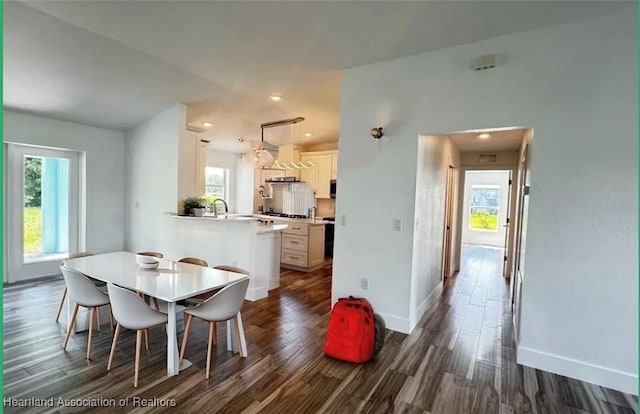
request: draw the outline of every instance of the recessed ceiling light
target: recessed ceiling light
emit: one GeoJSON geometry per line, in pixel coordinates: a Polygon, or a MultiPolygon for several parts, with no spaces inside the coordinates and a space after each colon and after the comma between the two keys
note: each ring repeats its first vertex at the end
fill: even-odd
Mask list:
{"type": "Polygon", "coordinates": [[[272,101],[277,102],[281,101],[282,99],[283,98],[279,95],[271,95],[270,98],[272,101]]]}
{"type": "Polygon", "coordinates": [[[490,134],[488,133],[482,133],[478,135],[478,138],[481,139],[486,139],[490,138],[490,134]]]}
{"type": "Polygon", "coordinates": [[[204,122],[202,125],[205,127],[211,127],[213,124],[210,122],[204,122]]]}
{"type": "Polygon", "coordinates": [[[304,134],[306,136],[304,137],[308,137],[312,136],[312,133],[311,132],[308,132],[304,134]]]}

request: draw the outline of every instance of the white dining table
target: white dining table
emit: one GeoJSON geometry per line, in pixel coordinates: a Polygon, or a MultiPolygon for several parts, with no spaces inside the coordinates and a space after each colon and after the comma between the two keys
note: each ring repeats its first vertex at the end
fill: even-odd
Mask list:
{"type": "MultiPolygon", "coordinates": [[[[140,292],[151,297],[167,302],[168,325],[167,330],[167,376],[177,375],[180,369],[177,336],[176,311],[176,302],[214,290],[222,288],[238,280],[246,279],[247,275],[164,259],[158,259],[160,263],[158,269],[143,269],[138,266],[135,253],[122,251],[111,253],[101,254],[66,260],[66,266],[95,279],[140,292]]],[[[244,335],[240,311],[237,316],[240,330],[240,344],[235,344],[235,338],[227,341],[227,345],[230,350],[237,348],[241,349],[240,355],[247,355],[246,341],[244,335]]],[[[184,359],[182,368],[186,368],[191,363],[184,359]]]]}

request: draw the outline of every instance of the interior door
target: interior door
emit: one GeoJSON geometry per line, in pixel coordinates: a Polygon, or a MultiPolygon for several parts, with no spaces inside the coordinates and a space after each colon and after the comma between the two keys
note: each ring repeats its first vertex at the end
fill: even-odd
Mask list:
{"type": "Polygon", "coordinates": [[[505,223],[502,225],[505,229],[504,256],[503,261],[503,277],[506,279],[511,277],[510,273],[508,256],[510,251],[510,245],[509,241],[511,220],[510,213],[511,215],[511,201],[513,185],[512,184],[512,173],[513,172],[509,171],[507,198],[505,219],[505,223]]]}
{"type": "Polygon", "coordinates": [[[522,287],[524,275],[525,242],[526,238],[530,180],[528,145],[524,150],[520,168],[519,193],[519,203],[517,224],[515,240],[515,262],[514,266],[515,280],[512,284],[512,293],[511,291],[514,331],[516,338],[519,338],[520,309],[521,305],[522,287]]]}
{"type": "Polygon", "coordinates": [[[445,203],[445,225],[444,234],[443,257],[443,272],[441,277],[442,279],[443,287],[447,277],[449,277],[451,273],[452,251],[452,235],[453,205],[454,181],[455,168],[450,165],[447,172],[445,203]]]}
{"type": "Polygon", "coordinates": [[[71,253],[78,252],[79,228],[79,156],[77,152],[20,145],[7,144],[7,171],[5,186],[7,197],[7,213],[5,217],[7,232],[7,282],[14,282],[58,274],[61,261],[71,253]]]}

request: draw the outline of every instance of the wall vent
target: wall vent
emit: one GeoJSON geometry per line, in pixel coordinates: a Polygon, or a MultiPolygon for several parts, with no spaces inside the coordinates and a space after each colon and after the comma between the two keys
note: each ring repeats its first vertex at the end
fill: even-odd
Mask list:
{"type": "Polygon", "coordinates": [[[480,154],[478,158],[478,162],[480,163],[487,164],[496,163],[497,161],[497,154],[480,154]]]}
{"type": "Polygon", "coordinates": [[[186,126],[186,130],[189,131],[199,133],[203,133],[207,131],[207,129],[202,127],[197,126],[192,124],[187,124],[186,126]]]}
{"type": "Polygon", "coordinates": [[[486,70],[494,68],[502,63],[500,55],[486,55],[477,58],[473,60],[472,65],[472,69],[475,71],[479,71],[486,70]]]}

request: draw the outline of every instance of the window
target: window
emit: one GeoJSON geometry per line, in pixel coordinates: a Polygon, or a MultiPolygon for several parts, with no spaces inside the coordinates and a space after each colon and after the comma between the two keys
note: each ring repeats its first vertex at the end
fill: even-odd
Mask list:
{"type": "Polygon", "coordinates": [[[471,197],[469,215],[469,229],[475,231],[489,231],[498,232],[498,217],[500,190],[499,186],[489,185],[471,185],[471,197]]]}
{"type": "Polygon", "coordinates": [[[205,195],[210,196],[217,196],[227,201],[229,197],[229,169],[214,167],[206,167],[205,172],[205,195]]]}

